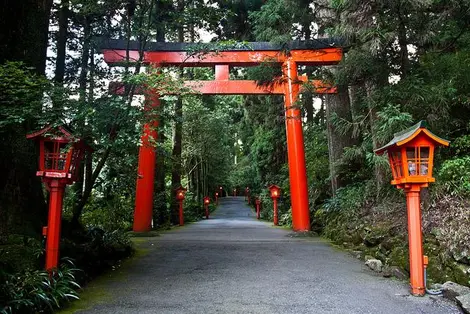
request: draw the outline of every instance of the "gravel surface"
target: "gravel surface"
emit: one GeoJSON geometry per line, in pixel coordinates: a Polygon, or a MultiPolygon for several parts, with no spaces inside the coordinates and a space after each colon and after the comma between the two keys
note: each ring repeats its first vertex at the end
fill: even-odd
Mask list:
{"type": "Polygon", "coordinates": [[[113,298],[101,304],[90,305],[89,309],[80,313],[316,313],[352,314],[381,313],[424,313],[437,314],[461,313],[456,306],[439,297],[409,297],[407,283],[391,279],[386,279],[369,271],[363,263],[348,254],[333,248],[321,238],[292,237],[292,231],[272,227],[270,223],[257,221],[250,209],[246,206],[243,197],[221,197],[218,210],[210,218],[166,233],[159,237],[145,239],[143,246],[150,251],[126,268],[126,276],[109,281],[107,289],[113,298]]]}

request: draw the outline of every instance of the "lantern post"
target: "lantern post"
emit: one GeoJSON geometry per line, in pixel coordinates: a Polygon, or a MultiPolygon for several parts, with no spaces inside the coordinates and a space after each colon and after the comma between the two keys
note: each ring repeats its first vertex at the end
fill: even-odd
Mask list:
{"type": "Polygon", "coordinates": [[[280,187],[276,185],[271,185],[270,187],[269,185],[270,195],[273,201],[273,208],[274,212],[273,217],[274,215],[273,222],[274,220],[274,225],[278,226],[278,199],[280,196],[280,187]]]}
{"type": "Polygon", "coordinates": [[[219,196],[222,197],[223,197],[223,188],[221,185],[219,188],[219,196]]]}
{"type": "Polygon", "coordinates": [[[247,202],[249,206],[250,204],[250,191],[249,187],[246,187],[245,192],[245,199],[247,202]]]}
{"type": "Polygon", "coordinates": [[[187,190],[181,186],[176,189],[176,198],[179,204],[179,225],[182,226],[184,225],[184,216],[183,203],[185,198],[185,194],[187,190]]]}
{"type": "Polygon", "coordinates": [[[210,203],[210,199],[207,195],[206,198],[205,196],[203,200],[205,211],[206,219],[209,219],[209,211],[208,207],[210,203]]]}
{"type": "Polygon", "coordinates": [[[217,192],[215,192],[215,201],[217,207],[218,205],[218,201],[219,193],[217,192]]]}
{"type": "Polygon", "coordinates": [[[233,196],[236,197],[237,195],[237,189],[235,189],[237,188],[233,189],[233,196]]]}
{"type": "Polygon", "coordinates": [[[408,220],[409,259],[410,271],[410,286],[411,294],[415,296],[423,296],[426,292],[424,273],[424,262],[422,236],[421,209],[420,208],[420,192],[422,188],[428,187],[429,183],[435,182],[435,178],[432,177],[433,164],[435,147],[440,146],[448,146],[450,142],[433,134],[427,129],[424,120],[405,130],[395,134],[393,139],[386,145],[374,151],[378,155],[387,152],[393,177],[391,184],[405,191],[406,195],[408,220]]]}
{"type": "Polygon", "coordinates": [[[261,200],[258,198],[257,197],[255,201],[256,207],[257,220],[258,219],[260,219],[260,210],[261,200]]]}
{"type": "Polygon", "coordinates": [[[71,131],[63,126],[54,127],[49,126],[25,137],[39,141],[40,154],[39,159],[39,169],[35,174],[41,178],[49,193],[48,225],[43,228],[43,234],[46,238],[46,250],[45,254],[46,258],[45,267],[48,272],[58,267],[63,199],[66,184],[71,184],[78,179],[78,175],[80,164],[86,150],[91,150],[82,140],[74,136],[71,131]]]}

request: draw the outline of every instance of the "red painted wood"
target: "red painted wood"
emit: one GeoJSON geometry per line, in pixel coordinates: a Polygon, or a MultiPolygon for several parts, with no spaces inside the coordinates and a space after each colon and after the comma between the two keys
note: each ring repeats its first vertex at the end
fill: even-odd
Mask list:
{"type": "Polygon", "coordinates": [[[49,179],[45,182],[48,186],[49,190],[49,204],[48,225],[46,229],[47,234],[46,237],[46,270],[50,271],[58,267],[61,225],[62,208],[63,198],[66,182],[62,179],[49,179]]]}
{"type": "MultiPolygon", "coordinates": [[[[206,95],[284,95],[285,87],[281,84],[270,86],[258,86],[256,81],[246,80],[237,80],[219,81],[186,81],[185,86],[194,90],[194,92],[206,95]]],[[[329,94],[336,93],[337,89],[319,80],[313,80],[311,83],[317,94],[329,94]]],[[[117,82],[111,82],[109,86],[110,93],[120,95],[124,95],[124,84],[117,82]]],[[[142,89],[136,87],[135,94],[143,94],[142,89]]]]}
{"type": "Polygon", "coordinates": [[[229,65],[225,65],[215,65],[215,80],[219,81],[224,80],[229,80],[229,65]]]}
{"type": "MultiPolygon", "coordinates": [[[[151,142],[157,141],[157,133],[156,128],[158,125],[157,120],[144,125],[142,138],[141,136],[142,144],[139,150],[138,173],[136,188],[136,193],[134,217],[133,232],[146,232],[151,230],[152,213],[153,205],[154,176],[155,174],[155,162],[156,158],[155,149],[151,142]]],[[[158,96],[148,102],[149,107],[159,106],[158,96]]]]}
{"type": "MultiPolygon", "coordinates": [[[[324,48],[326,49],[304,50],[291,50],[289,56],[282,52],[276,51],[226,51],[192,54],[187,52],[167,51],[144,52],[143,63],[152,63],[158,66],[177,66],[194,67],[213,66],[216,64],[226,64],[234,66],[256,66],[263,62],[283,63],[288,59],[300,65],[332,65],[341,62],[343,52],[341,48],[324,48]]],[[[111,65],[121,64],[126,61],[126,50],[118,50],[104,49],[103,52],[105,62],[111,65]]],[[[138,51],[130,51],[130,61],[135,62],[139,60],[139,55],[138,51]]]]}
{"type": "Polygon", "coordinates": [[[310,230],[310,222],[308,202],[307,180],[306,173],[304,145],[301,111],[298,106],[295,106],[298,98],[299,90],[299,85],[294,82],[298,82],[297,75],[297,67],[295,62],[289,60],[283,66],[283,71],[287,80],[285,92],[286,126],[289,173],[291,195],[293,227],[294,231],[306,231],[310,230]]]}
{"type": "Polygon", "coordinates": [[[179,203],[179,225],[182,226],[184,225],[184,217],[183,204],[183,200],[180,200],[179,203]]]}
{"type": "Polygon", "coordinates": [[[410,188],[405,189],[407,202],[408,216],[408,228],[409,250],[410,280],[411,295],[422,296],[425,294],[424,277],[423,245],[422,234],[422,222],[420,204],[420,184],[412,184],[410,188]]]}
{"type": "Polygon", "coordinates": [[[275,226],[278,226],[279,222],[278,224],[278,201],[275,197],[273,200],[273,218],[274,216],[273,221],[275,226]]]}

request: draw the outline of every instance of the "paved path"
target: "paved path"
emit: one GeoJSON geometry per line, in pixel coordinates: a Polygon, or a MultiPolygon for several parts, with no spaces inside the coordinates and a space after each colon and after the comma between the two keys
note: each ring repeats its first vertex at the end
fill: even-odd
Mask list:
{"type": "Polygon", "coordinates": [[[380,277],[367,270],[362,263],[348,254],[337,250],[318,238],[293,238],[290,231],[271,227],[269,223],[257,221],[248,207],[244,205],[243,197],[222,198],[218,211],[211,218],[164,234],[160,237],[152,238],[145,242],[149,252],[126,269],[127,275],[108,285],[113,298],[105,303],[95,305],[83,313],[282,313],[331,313],[335,314],[370,313],[423,313],[437,314],[461,313],[455,306],[437,297],[418,298],[409,296],[406,283],[380,277]]]}

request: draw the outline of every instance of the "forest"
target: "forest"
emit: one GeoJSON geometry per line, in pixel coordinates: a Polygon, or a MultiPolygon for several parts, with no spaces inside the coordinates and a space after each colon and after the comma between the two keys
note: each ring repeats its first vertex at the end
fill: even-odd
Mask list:
{"type": "MultiPolygon", "coordinates": [[[[292,224],[283,96],[222,96],[190,95],[181,83],[185,80],[209,79],[214,76],[211,68],[185,68],[153,69],[142,63],[126,63],[119,67],[109,67],[103,60],[100,44],[103,37],[141,42],[180,42],[209,44],[218,49],[246,42],[269,42],[281,45],[291,41],[314,41],[325,37],[337,39],[345,51],[341,64],[324,67],[299,66],[299,73],[337,86],[337,94],[321,95],[304,88],[298,103],[302,110],[310,217],[312,233],[322,236],[347,249],[377,258],[389,268],[409,272],[405,193],[390,184],[392,176],[387,157],[375,155],[373,151],[389,142],[395,133],[424,120],[432,132],[450,141],[450,147],[437,150],[434,159],[435,182],[421,192],[423,219],[424,248],[429,258],[429,282],[453,281],[470,286],[470,0],[216,0],[3,0],[0,7],[0,274],[0,313],[30,313],[52,311],[79,297],[79,287],[134,252],[129,236],[132,229],[139,149],[143,124],[151,117],[158,117],[157,137],[152,143],[156,153],[155,182],[152,225],[154,230],[165,230],[179,224],[174,190],[181,185],[188,189],[185,201],[185,219],[189,222],[203,218],[202,198],[216,193],[221,185],[226,196],[250,188],[252,198],[262,200],[262,219],[272,221],[272,201],[266,188],[273,183],[281,187],[280,223],[289,228],[292,224]],[[38,145],[25,136],[48,125],[65,125],[92,148],[84,157],[77,182],[66,188],[63,211],[60,276],[50,276],[44,270],[44,241],[41,228],[47,223],[47,193],[37,175],[38,145]],[[161,105],[149,115],[144,98],[135,88],[143,85],[162,88],[161,105]],[[119,80],[130,86],[122,96],[109,93],[109,82],[119,80]]],[[[269,83],[279,77],[280,69],[263,64],[250,68],[231,68],[231,77],[269,83]]]]}

